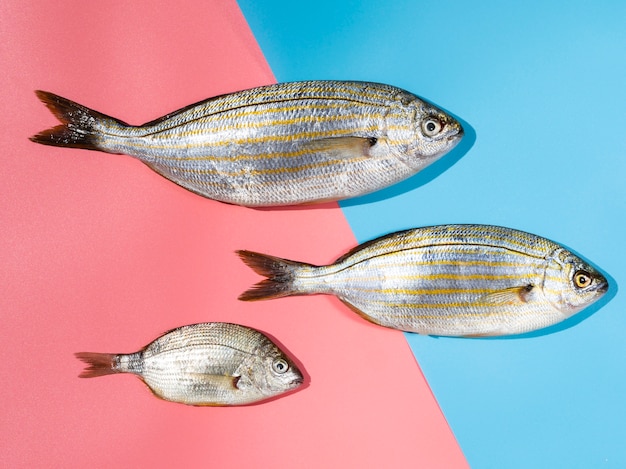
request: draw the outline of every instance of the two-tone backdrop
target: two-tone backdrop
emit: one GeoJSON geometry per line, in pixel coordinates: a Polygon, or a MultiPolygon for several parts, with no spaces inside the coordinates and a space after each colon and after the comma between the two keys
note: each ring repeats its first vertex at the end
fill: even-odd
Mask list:
{"type": "Polygon", "coordinates": [[[621,2],[430,2],[318,1],[311,4],[285,1],[125,2],[86,3],[76,0],[28,3],[6,0],[0,6],[0,91],[2,98],[0,217],[1,416],[0,467],[270,467],[274,468],[371,467],[626,467],[626,386],[625,359],[626,301],[619,288],[626,279],[624,232],[626,156],[626,6],[621,2]],[[345,79],[383,82],[402,87],[436,103],[463,120],[467,136],[458,148],[413,179],[360,199],[306,208],[258,210],[222,204],[188,193],[127,156],[39,146],[27,139],[56,121],[34,95],[36,89],[49,90],[136,125],[205,98],[258,85],[307,79],[345,79]],[[498,224],[536,233],[564,244],[597,264],[610,278],[610,293],[598,304],[562,325],[516,338],[480,340],[425,337],[381,328],[364,321],[335,299],[323,296],[297,297],[252,304],[237,301],[237,296],[259,278],[236,257],[235,249],[249,249],[314,263],[329,263],[357,243],[400,229],[444,223],[498,224]],[[237,408],[195,408],[158,400],[132,375],[78,380],[82,366],[72,355],[78,351],[132,352],[173,327],[202,321],[229,321],[256,327],[275,337],[304,367],[308,384],[298,392],[262,405],[237,408]]]}

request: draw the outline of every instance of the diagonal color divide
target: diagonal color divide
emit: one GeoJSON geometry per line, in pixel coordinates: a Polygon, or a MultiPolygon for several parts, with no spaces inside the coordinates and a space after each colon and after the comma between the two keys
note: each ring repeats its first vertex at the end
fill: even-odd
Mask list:
{"type": "Polygon", "coordinates": [[[0,252],[3,293],[0,298],[3,323],[2,452],[0,465],[10,467],[393,467],[418,463],[426,467],[465,467],[465,460],[400,332],[377,328],[359,319],[330,297],[296,298],[250,305],[237,301],[237,295],[259,279],[233,254],[236,249],[251,249],[292,257],[308,257],[311,262],[328,262],[356,243],[340,209],[334,203],[311,209],[253,210],[207,201],[176,186],[129,157],[36,146],[27,137],[56,122],[34,95],[34,89],[48,89],[131,123],[141,123],[209,96],[272,82],[274,77],[235,2],[111,2],[99,5],[67,0],[34,7],[10,0],[0,6],[3,73],[0,77],[3,104],[11,111],[1,137],[4,151],[0,252]],[[126,352],[138,349],[163,332],[177,326],[206,321],[231,321],[255,327],[272,335],[304,365],[309,385],[299,392],[262,405],[237,408],[195,408],[159,401],[132,376],[110,376],[87,381],[76,378],[83,366],[72,355],[79,351],[126,352]]]}
{"type": "Polygon", "coordinates": [[[406,337],[471,467],[625,467],[626,375],[622,372],[626,349],[621,335],[626,326],[625,301],[618,288],[624,278],[623,215],[626,206],[624,140],[626,90],[621,82],[626,74],[626,33],[623,27],[626,7],[621,1],[608,1],[590,8],[584,1],[562,5],[535,1],[514,5],[491,2],[318,2],[314,5],[240,0],[240,5],[278,80],[322,79],[359,79],[393,84],[422,95],[462,118],[474,136],[465,153],[447,156],[412,179],[375,194],[340,204],[359,243],[404,228],[449,223],[487,223],[525,230],[558,241],[594,260],[610,277],[610,292],[601,302],[563,325],[518,339],[470,340],[422,337],[408,333],[406,337]]]}

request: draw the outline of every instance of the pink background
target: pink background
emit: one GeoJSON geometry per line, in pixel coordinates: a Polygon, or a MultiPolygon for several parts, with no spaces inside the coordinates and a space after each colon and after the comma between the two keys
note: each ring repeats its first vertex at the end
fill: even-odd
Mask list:
{"type": "Polygon", "coordinates": [[[0,459],[1,467],[389,467],[406,464],[428,467],[464,467],[466,463],[401,333],[367,324],[332,297],[291,298],[252,304],[237,301],[237,295],[260,279],[232,253],[237,249],[250,249],[314,263],[329,263],[356,243],[336,203],[305,209],[254,210],[217,203],[184,191],[129,157],[35,145],[27,137],[57,123],[32,92],[37,88],[51,91],[136,125],[210,96],[275,81],[235,2],[66,1],[29,3],[5,0],[0,5],[0,91],[3,105],[2,158],[3,183],[0,187],[0,265],[2,332],[0,459]],[[170,328],[203,321],[231,321],[258,328],[277,338],[303,366],[310,381],[305,389],[266,404],[239,408],[196,408],[157,400],[135,376],[116,376],[87,380],[76,378],[83,366],[72,355],[77,351],[134,352],[170,328]]]}

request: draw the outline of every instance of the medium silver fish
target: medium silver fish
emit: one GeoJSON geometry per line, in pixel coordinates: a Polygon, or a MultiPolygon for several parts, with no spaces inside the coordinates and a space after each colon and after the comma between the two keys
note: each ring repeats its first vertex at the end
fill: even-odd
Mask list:
{"type": "Polygon", "coordinates": [[[300,386],[303,382],[302,374],[295,364],[267,337],[255,329],[235,324],[214,322],[183,326],[166,333],[135,354],[76,353],[77,357],[89,365],[79,376],[87,378],[117,373],[130,373],[140,377],[156,396],[165,400],[198,406],[229,406],[249,404],[277,396],[300,386]]]}
{"type": "Polygon", "coordinates": [[[461,125],[448,114],[410,93],[391,86],[364,82],[310,81],[270,85],[216,97],[187,107],[140,126],[130,125],[48,92],[36,91],[38,96],[63,124],[30,137],[32,141],[47,145],[82,148],[129,155],[135,157],[166,178],[202,196],[228,203],[249,206],[275,206],[337,200],[358,196],[389,186],[418,172],[452,149],[464,135],[461,125]]]}
{"type": "Polygon", "coordinates": [[[247,251],[237,251],[242,260],[259,274],[268,277],[241,295],[240,300],[250,301],[289,296],[321,293],[334,295],[367,320],[383,326],[423,334],[446,336],[497,336],[523,333],[550,326],[571,316],[602,297],[608,289],[607,280],[594,268],[562,246],[541,237],[508,228],[479,225],[443,225],[397,232],[360,245],[329,266],[314,266],[247,251]]]}

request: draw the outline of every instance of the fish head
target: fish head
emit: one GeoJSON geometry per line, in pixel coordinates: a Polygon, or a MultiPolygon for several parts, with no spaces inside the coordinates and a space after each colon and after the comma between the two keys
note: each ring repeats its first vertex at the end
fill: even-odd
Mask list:
{"type": "Polygon", "coordinates": [[[304,380],[302,373],[294,362],[274,344],[268,341],[258,349],[256,353],[243,363],[241,369],[241,376],[237,385],[239,389],[246,390],[250,392],[266,398],[276,396],[296,388],[303,384],[304,380]]]}
{"type": "Polygon", "coordinates": [[[405,107],[412,117],[412,126],[410,140],[404,159],[404,163],[418,171],[434,162],[454,148],[461,140],[464,135],[464,130],[461,124],[453,117],[444,111],[433,105],[416,97],[405,107]]]}
{"type": "Polygon", "coordinates": [[[563,248],[558,248],[549,256],[544,277],[543,291],[545,296],[555,308],[568,317],[582,310],[602,297],[608,291],[608,280],[592,266],[577,256],[563,248]]]}

